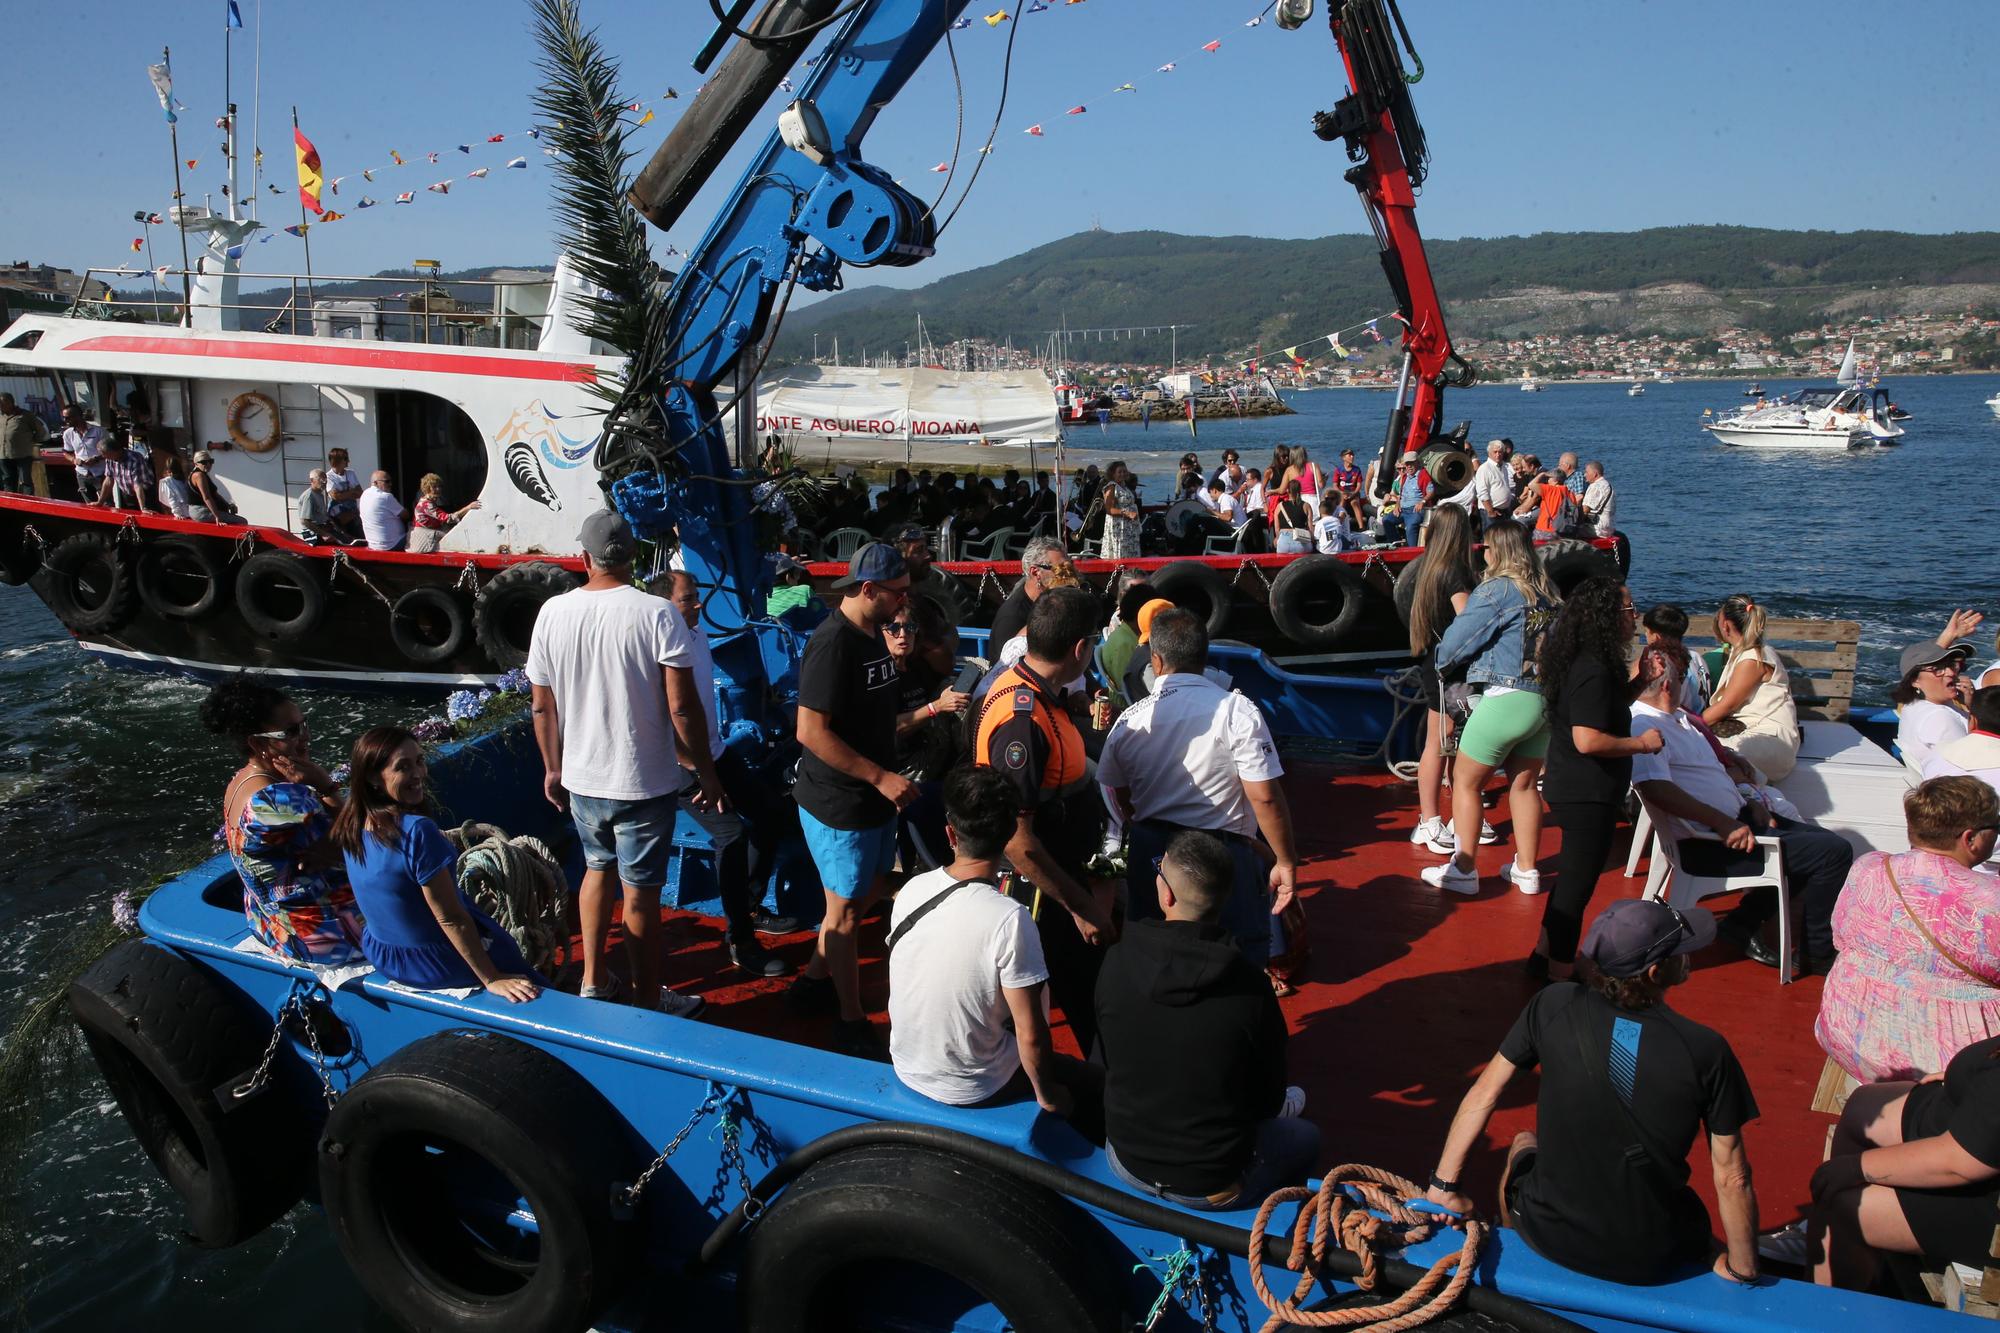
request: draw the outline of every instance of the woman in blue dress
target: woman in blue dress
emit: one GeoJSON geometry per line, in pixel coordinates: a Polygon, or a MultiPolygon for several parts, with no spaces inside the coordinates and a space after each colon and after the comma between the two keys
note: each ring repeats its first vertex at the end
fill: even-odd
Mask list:
{"type": "Polygon", "coordinates": [[[334,821],[331,838],[343,853],[353,894],[367,922],[360,941],[367,959],[388,979],[418,989],[482,988],[516,1003],[535,999],[543,985],[506,931],[463,897],[454,880],[458,852],[426,811],[427,764],[422,749],[406,729],[385,725],[368,730],[356,742],[350,761],[349,797],[334,821]]]}

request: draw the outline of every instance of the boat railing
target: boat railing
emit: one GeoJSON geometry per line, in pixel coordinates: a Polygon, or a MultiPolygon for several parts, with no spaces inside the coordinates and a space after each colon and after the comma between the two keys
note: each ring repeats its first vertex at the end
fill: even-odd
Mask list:
{"type": "MultiPolygon", "coordinates": [[[[549,275],[508,279],[430,277],[418,272],[365,275],[241,271],[230,275],[238,283],[234,300],[222,301],[196,295],[196,311],[236,311],[239,327],[289,335],[533,349],[547,320],[549,275]]],[[[181,278],[202,277],[199,271],[169,267],[141,273],[127,268],[87,269],[67,313],[72,317],[178,324],[186,317],[181,278]],[[151,280],[149,292],[119,292],[112,283],[151,280]]]]}

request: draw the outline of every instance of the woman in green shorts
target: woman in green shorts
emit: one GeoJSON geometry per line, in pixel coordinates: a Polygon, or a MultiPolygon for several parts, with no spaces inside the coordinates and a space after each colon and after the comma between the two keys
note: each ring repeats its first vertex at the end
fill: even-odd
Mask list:
{"type": "Polygon", "coordinates": [[[1435,887],[1469,895],[1479,892],[1473,851],[1479,844],[1482,787],[1493,772],[1504,767],[1508,777],[1514,855],[1505,877],[1525,894],[1541,892],[1536,862],[1543,810],[1537,790],[1549,736],[1537,668],[1541,638],[1554,621],[1560,598],[1544,572],[1526,529],[1504,522],[1486,531],[1484,553],[1486,575],[1438,645],[1436,659],[1440,673],[1450,679],[1460,672],[1480,696],[1461,734],[1453,775],[1453,816],[1458,848],[1444,864],[1423,870],[1422,879],[1435,887]]]}

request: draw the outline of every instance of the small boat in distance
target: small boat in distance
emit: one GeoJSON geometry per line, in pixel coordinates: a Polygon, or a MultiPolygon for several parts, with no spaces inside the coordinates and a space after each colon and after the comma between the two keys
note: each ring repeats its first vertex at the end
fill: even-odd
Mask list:
{"type": "Polygon", "coordinates": [[[1541,383],[1530,375],[1523,379],[1520,386],[1521,392],[1541,392],[1543,387],[1541,383]]]}
{"type": "Polygon", "coordinates": [[[1864,446],[1871,442],[1892,443],[1903,431],[1886,417],[1886,395],[1871,405],[1867,392],[1858,386],[1823,389],[1804,389],[1767,403],[1760,402],[1705,420],[1702,427],[1728,446],[1752,448],[1843,449],[1864,446]]]}
{"type": "Polygon", "coordinates": [[[1636,398],[1644,396],[1646,392],[1645,386],[1641,383],[1635,382],[1628,387],[1627,391],[1628,397],[1636,398]]]}
{"type": "Polygon", "coordinates": [[[1742,393],[1747,398],[1755,398],[1760,399],[1766,396],[1765,391],[1760,382],[1753,381],[1742,393]]]}
{"type": "Polygon", "coordinates": [[[1988,400],[1986,405],[1992,410],[1996,417],[2000,417],[2000,394],[1996,394],[1994,397],[1988,400]]]}

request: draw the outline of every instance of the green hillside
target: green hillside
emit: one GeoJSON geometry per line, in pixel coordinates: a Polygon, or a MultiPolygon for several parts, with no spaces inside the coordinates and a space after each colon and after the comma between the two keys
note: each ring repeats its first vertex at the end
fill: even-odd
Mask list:
{"type": "MultiPolygon", "coordinates": [[[[1783,333],[1832,310],[1889,315],[1912,301],[1990,309],[2000,305],[2000,233],[1803,232],[1703,226],[1616,233],[1569,233],[1427,242],[1427,249],[1455,331],[1485,336],[1578,331],[1701,333],[1736,324],[1783,333]],[[1586,291],[1615,298],[1578,303],[1563,296],[1586,291]]],[[[1361,235],[1295,240],[1099,232],[1082,233],[911,291],[864,288],[791,313],[777,350],[796,357],[810,350],[812,333],[840,336],[844,350],[901,348],[920,314],[934,343],[971,335],[1033,344],[1054,328],[1194,324],[1178,338],[1180,356],[1227,355],[1256,344],[1282,347],[1383,312],[1392,300],[1373,243],[1361,235]]],[[[1131,346],[1134,358],[1165,358],[1163,336],[1131,346]]]]}

